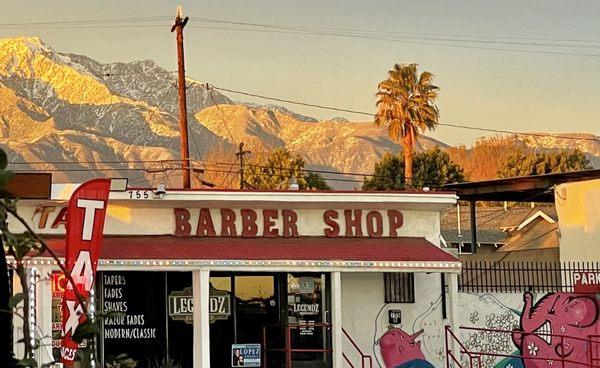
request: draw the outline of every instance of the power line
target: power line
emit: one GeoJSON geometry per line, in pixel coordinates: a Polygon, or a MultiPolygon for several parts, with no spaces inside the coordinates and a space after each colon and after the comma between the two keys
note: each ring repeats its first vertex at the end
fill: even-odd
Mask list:
{"type": "MultiPolygon", "coordinates": [[[[342,37],[374,40],[378,41],[402,43],[426,45],[457,48],[487,50],[519,53],[536,54],[557,55],[587,57],[600,57],[600,54],[577,53],[573,52],[536,50],[481,46],[473,45],[455,44],[461,43],[497,44],[502,41],[469,40],[447,39],[435,39],[395,38],[389,38],[371,35],[363,35],[359,34],[313,31],[274,30],[264,29],[254,29],[223,27],[195,26],[190,26],[191,28],[223,30],[232,31],[244,31],[286,34],[342,37]],[[443,42],[452,42],[450,43],[441,43],[443,42]]],[[[553,47],[572,48],[599,48],[595,45],[568,45],[531,43],[504,41],[501,43],[519,46],[553,47]]]]}
{"type": "Polygon", "coordinates": [[[232,21],[215,19],[198,17],[194,17],[194,21],[245,26],[269,28],[287,30],[308,30],[331,31],[337,31],[357,33],[384,34],[383,35],[395,34],[434,37],[454,37],[484,39],[497,39],[520,40],[559,42],[572,42],[595,43],[600,43],[600,40],[594,39],[573,39],[555,38],[523,37],[488,35],[478,34],[480,35],[453,33],[410,32],[402,31],[379,30],[338,27],[318,27],[310,26],[278,25],[246,22],[232,21]]]}
{"type": "Polygon", "coordinates": [[[34,22],[1,23],[0,27],[13,26],[20,26],[43,25],[49,25],[72,24],[78,24],[101,23],[121,23],[144,22],[160,20],[169,20],[172,18],[168,16],[151,16],[149,17],[137,17],[115,18],[86,19],[82,20],[60,20],[56,21],[34,22]]]}
{"type": "MultiPolygon", "coordinates": [[[[136,163],[145,162],[160,164],[159,168],[148,167],[108,168],[74,168],[52,169],[23,169],[11,170],[14,172],[95,172],[120,171],[144,171],[147,173],[165,173],[169,171],[178,171],[183,170],[182,167],[175,166],[167,167],[163,165],[170,162],[177,163],[181,160],[149,160],[147,161],[131,161],[136,163]]],[[[215,164],[207,164],[203,162],[201,166],[191,165],[192,169],[208,172],[223,173],[230,174],[233,166],[239,166],[239,163],[224,163],[220,162],[215,164]],[[230,165],[230,170],[222,170],[209,168],[221,165],[230,165]]],[[[327,170],[299,169],[300,172],[350,176],[355,176],[379,178],[395,179],[395,176],[387,176],[375,174],[369,174],[331,171],[327,170]]],[[[365,181],[346,178],[338,178],[324,177],[324,180],[346,182],[362,183],[365,181]]],[[[287,170],[296,170],[296,168],[286,167],[268,167],[263,165],[247,164],[249,166],[261,168],[271,168],[282,171],[287,170]]],[[[273,173],[262,173],[252,173],[252,175],[263,176],[282,176],[281,174],[273,173]]],[[[129,162],[107,161],[104,162],[96,161],[91,163],[111,163],[126,164],[129,162]]],[[[437,184],[429,183],[422,183],[431,188],[440,188],[437,184]]],[[[83,161],[81,162],[72,162],[68,164],[81,164],[87,162],[83,161]]],[[[35,163],[28,163],[22,162],[16,164],[37,164],[35,163]]],[[[38,162],[37,165],[48,164],[44,162],[38,162]]]]}
{"type": "Polygon", "coordinates": [[[30,27],[12,26],[8,26],[2,27],[3,29],[22,30],[30,30],[51,29],[49,30],[58,29],[111,29],[134,28],[168,28],[168,24],[156,24],[134,25],[119,24],[115,25],[75,25],[71,26],[67,25],[61,26],[60,25],[56,26],[36,26],[30,27]]]}
{"type": "MultiPolygon", "coordinates": [[[[599,39],[550,38],[496,35],[453,33],[413,32],[394,30],[368,29],[360,28],[304,26],[245,22],[201,17],[192,17],[192,22],[220,24],[284,31],[307,32],[337,32],[341,34],[358,35],[378,35],[391,36],[396,35],[429,37],[429,40],[468,42],[477,42],[482,41],[486,42],[509,43],[505,41],[488,41],[492,40],[524,40],[528,41],[586,43],[600,43],[599,39]],[[439,39],[430,37],[447,37],[439,39]]],[[[29,27],[33,26],[78,25],[95,24],[93,25],[130,23],[141,23],[154,21],[171,20],[171,16],[156,15],[158,16],[139,17],[107,18],[47,21],[39,22],[24,22],[0,23],[0,27],[29,27]]],[[[561,46],[568,47],[573,45],[553,44],[522,43],[523,45],[540,46],[561,46]]],[[[239,30],[252,30],[247,27],[239,30]]],[[[158,24],[150,26],[163,26],[158,24]]]]}
{"type": "MultiPolygon", "coordinates": [[[[297,101],[269,96],[253,93],[230,89],[209,84],[213,88],[217,90],[252,97],[303,106],[339,112],[343,112],[348,113],[366,116],[373,118],[377,116],[376,114],[363,111],[349,109],[297,101]]],[[[452,123],[438,123],[437,125],[442,126],[488,132],[526,136],[548,137],[566,139],[600,142],[600,138],[579,137],[575,137],[564,135],[545,133],[529,133],[506,130],[487,128],[483,128],[471,126],[452,123]]]]}
{"type": "MultiPolygon", "coordinates": [[[[226,26],[217,27],[213,26],[189,26],[193,28],[249,32],[261,32],[285,34],[327,36],[366,39],[388,42],[394,42],[458,48],[475,49],[534,54],[543,54],[588,57],[600,57],[600,54],[592,54],[560,51],[538,50],[482,46],[479,45],[503,45],[512,46],[598,49],[600,45],[594,45],[600,40],[564,39],[550,39],[527,37],[480,36],[445,33],[427,33],[372,30],[345,28],[293,26],[231,21],[205,18],[197,18],[197,22],[222,24],[226,26]],[[396,35],[403,35],[397,39],[396,35]]],[[[156,17],[76,20],[72,21],[63,21],[8,23],[0,24],[5,29],[69,29],[76,28],[80,29],[89,28],[96,29],[109,28],[140,28],[167,27],[169,24],[130,24],[170,19],[169,17],[158,16],[156,17]]]]}
{"type": "MultiPolygon", "coordinates": [[[[214,29],[238,31],[263,31],[270,33],[317,35],[362,38],[384,41],[399,42],[419,41],[432,42],[449,42],[458,43],[521,46],[571,48],[600,49],[600,45],[580,44],[564,44],[572,41],[544,41],[540,42],[524,41],[515,40],[489,39],[473,36],[469,39],[452,37],[451,35],[438,35],[401,32],[372,31],[338,28],[307,27],[291,26],[278,26],[266,24],[239,22],[235,22],[212,20],[202,20],[201,18],[200,22],[218,23],[254,27],[259,28],[247,28],[217,27],[203,26],[204,29],[214,29]],[[404,36],[401,38],[393,38],[399,34],[404,36]]],[[[504,51],[517,51],[521,52],[530,50],[513,49],[501,50],[504,51]]],[[[593,56],[589,54],[582,54],[582,56],[593,56]]],[[[194,26],[194,28],[199,28],[202,26],[194,26]]]]}
{"type": "MultiPolygon", "coordinates": [[[[213,93],[214,89],[210,88],[208,88],[208,83],[206,89],[213,103],[216,107],[217,108],[220,119],[229,135],[232,140],[232,143],[237,143],[237,142],[232,133],[224,117],[223,112],[220,107],[219,103],[215,100],[213,93]]],[[[196,82],[192,83],[198,84],[200,84],[196,82]]]]}

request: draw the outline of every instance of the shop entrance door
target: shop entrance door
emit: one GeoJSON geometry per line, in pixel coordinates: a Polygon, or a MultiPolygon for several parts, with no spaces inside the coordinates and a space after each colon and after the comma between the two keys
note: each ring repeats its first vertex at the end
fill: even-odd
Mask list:
{"type": "Polygon", "coordinates": [[[295,368],[308,367],[331,367],[331,336],[329,291],[327,287],[329,275],[325,274],[287,273],[287,349],[288,349],[286,366],[295,368]]]}
{"type": "Polygon", "coordinates": [[[274,368],[331,367],[331,340],[329,291],[327,289],[329,274],[305,273],[210,273],[211,295],[230,295],[231,314],[218,319],[211,318],[210,336],[211,354],[211,366],[220,367],[255,366],[239,351],[256,345],[260,345],[260,366],[274,368]]]}

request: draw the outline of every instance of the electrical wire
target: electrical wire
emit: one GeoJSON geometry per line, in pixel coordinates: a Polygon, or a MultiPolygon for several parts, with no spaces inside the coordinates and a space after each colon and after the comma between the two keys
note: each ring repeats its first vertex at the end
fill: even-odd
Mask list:
{"type": "MultiPolygon", "coordinates": [[[[209,85],[216,90],[252,97],[297,105],[339,112],[343,112],[371,117],[372,118],[377,117],[377,114],[356,110],[316,104],[269,96],[221,87],[211,84],[209,85]]],[[[545,133],[538,133],[532,132],[530,133],[499,129],[483,128],[472,126],[453,123],[439,123],[436,125],[449,127],[487,132],[525,136],[559,138],[564,139],[600,142],[600,138],[580,137],[576,137],[565,135],[545,133]]]]}
{"type": "MultiPolygon", "coordinates": [[[[230,31],[253,32],[317,36],[327,36],[364,39],[387,42],[415,44],[445,47],[486,50],[519,53],[591,57],[598,58],[600,54],[592,54],[561,51],[538,50],[519,48],[493,47],[484,45],[501,45],[523,47],[534,47],[567,49],[572,48],[597,49],[600,45],[590,44],[600,42],[595,40],[539,39],[528,37],[491,37],[467,35],[461,35],[389,31],[325,27],[287,26],[257,23],[241,22],[213,19],[191,17],[200,23],[216,23],[225,25],[221,27],[189,25],[188,28],[207,29],[230,31]],[[402,38],[396,36],[401,34],[402,38]]],[[[168,15],[157,17],[105,19],[65,21],[6,23],[0,24],[3,29],[87,29],[150,28],[167,27],[171,24],[122,24],[126,23],[140,23],[171,19],[168,15]]]]}
{"type": "MultiPolygon", "coordinates": [[[[484,50],[499,51],[516,53],[520,53],[544,55],[558,55],[569,56],[588,57],[599,58],[600,54],[577,53],[573,52],[553,51],[522,49],[515,49],[499,47],[491,47],[437,42],[424,40],[415,40],[408,38],[387,38],[365,35],[348,34],[327,32],[307,32],[287,31],[267,30],[245,29],[226,27],[206,27],[190,26],[189,28],[209,29],[233,31],[244,31],[261,32],[283,34],[310,35],[317,36],[317,35],[364,39],[387,42],[402,43],[434,46],[456,48],[484,50]]],[[[595,48],[595,45],[590,45],[568,46],[564,45],[563,47],[590,47],[595,48]]],[[[450,40],[446,42],[460,42],[457,40],[450,40]]],[[[472,42],[489,43],[482,41],[474,41],[472,42]]],[[[466,39],[461,42],[467,42],[466,39]]]]}
{"type": "Polygon", "coordinates": [[[137,17],[115,18],[108,18],[76,20],[60,20],[56,21],[34,22],[3,23],[0,24],[0,27],[11,26],[19,26],[42,25],[74,24],[104,23],[121,23],[142,22],[159,20],[168,19],[173,19],[169,16],[151,16],[149,17],[137,17]]]}
{"type": "MultiPolygon", "coordinates": [[[[432,40],[466,42],[477,42],[504,43],[511,44],[507,40],[547,42],[544,44],[529,42],[517,43],[521,45],[530,46],[573,46],[563,43],[585,43],[589,44],[600,43],[598,39],[549,38],[545,37],[533,37],[475,34],[453,33],[413,32],[390,30],[338,27],[326,27],[272,24],[247,22],[201,17],[191,15],[190,24],[200,23],[219,24],[234,26],[250,27],[245,29],[249,30],[254,28],[284,31],[309,32],[338,32],[342,34],[391,36],[398,35],[427,37],[426,40],[432,40]]],[[[64,20],[37,22],[24,22],[0,23],[0,27],[9,27],[13,26],[26,27],[40,26],[101,24],[140,23],[167,20],[173,20],[172,16],[158,15],[157,16],[139,17],[111,18],[64,20]]]]}
{"type": "MultiPolygon", "coordinates": [[[[215,90],[212,88],[208,88],[209,86],[207,83],[206,88],[211,99],[213,103],[216,107],[221,121],[229,135],[232,140],[232,143],[237,143],[237,141],[234,137],[224,117],[224,113],[221,109],[219,103],[215,100],[213,92],[215,90]]],[[[193,82],[196,83],[198,82],[193,82]]]]}
{"type": "Polygon", "coordinates": [[[451,37],[485,39],[531,40],[536,41],[557,42],[600,43],[600,40],[592,39],[566,39],[546,38],[524,37],[499,36],[491,35],[482,35],[447,33],[413,32],[397,31],[381,30],[363,29],[339,27],[323,27],[288,25],[278,25],[259,23],[244,22],[197,17],[192,17],[194,23],[198,21],[200,22],[247,26],[277,29],[284,30],[299,30],[334,31],[386,35],[394,35],[398,34],[415,36],[436,37],[451,37]]]}

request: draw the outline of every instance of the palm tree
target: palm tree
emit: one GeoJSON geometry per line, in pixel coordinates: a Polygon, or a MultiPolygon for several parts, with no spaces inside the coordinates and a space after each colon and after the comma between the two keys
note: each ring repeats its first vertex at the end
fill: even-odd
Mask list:
{"type": "Polygon", "coordinates": [[[395,64],[392,70],[388,71],[388,78],[379,83],[376,104],[378,111],[374,121],[377,126],[387,126],[388,134],[392,140],[401,141],[404,156],[405,168],[405,184],[410,187],[412,183],[413,172],[412,168],[414,149],[418,135],[427,130],[433,130],[438,123],[439,111],[435,104],[439,88],[432,84],[433,74],[425,71],[418,75],[416,63],[404,65],[400,64],[395,64]]]}

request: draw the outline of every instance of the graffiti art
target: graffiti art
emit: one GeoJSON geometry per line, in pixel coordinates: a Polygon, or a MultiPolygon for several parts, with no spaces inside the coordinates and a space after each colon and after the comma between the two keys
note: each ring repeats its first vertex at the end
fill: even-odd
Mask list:
{"type": "Polygon", "coordinates": [[[524,293],[524,304],[520,320],[520,329],[513,332],[512,339],[523,357],[523,365],[527,368],[536,368],[557,366],[568,368],[582,368],[590,365],[590,360],[595,350],[600,348],[600,344],[594,347],[589,338],[600,333],[599,310],[598,301],[594,295],[587,295],[559,292],[547,294],[534,304],[532,293],[524,293]]]}
{"type": "Polygon", "coordinates": [[[392,328],[387,331],[379,340],[382,357],[386,368],[433,368],[433,365],[427,361],[421,349],[421,342],[415,340],[423,333],[423,329],[411,335],[399,328],[392,328]]]}

